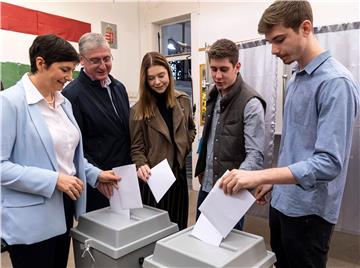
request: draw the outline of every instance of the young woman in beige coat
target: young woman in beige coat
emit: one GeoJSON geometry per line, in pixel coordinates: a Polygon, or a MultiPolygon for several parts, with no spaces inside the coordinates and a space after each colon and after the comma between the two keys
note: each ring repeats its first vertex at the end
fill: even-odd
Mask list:
{"type": "Polygon", "coordinates": [[[170,220],[177,223],[180,230],[187,227],[188,211],[188,189],[186,175],[186,157],[189,152],[196,133],[195,126],[192,115],[192,106],[189,97],[184,93],[176,91],[174,87],[174,81],[171,69],[165,57],[156,52],[149,52],[143,58],[140,72],[139,101],[132,107],[130,117],[131,151],[132,160],[137,166],[137,173],[140,180],[140,186],[143,203],[155,207],[169,211],[170,220]],[[177,180],[160,201],[158,204],[156,202],[147,184],[150,173],[150,169],[166,158],[167,159],[177,180]]]}

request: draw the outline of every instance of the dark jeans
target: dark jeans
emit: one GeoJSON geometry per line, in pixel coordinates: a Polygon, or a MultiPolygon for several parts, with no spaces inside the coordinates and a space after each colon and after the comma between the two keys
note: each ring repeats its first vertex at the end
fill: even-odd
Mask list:
{"type": "Polygon", "coordinates": [[[45,268],[66,268],[67,264],[70,244],[70,229],[73,225],[73,207],[71,199],[64,194],[64,205],[67,229],[66,233],[40,242],[28,245],[23,244],[11,245],[8,249],[13,268],[26,268],[30,267],[45,268]]]}
{"type": "Polygon", "coordinates": [[[316,215],[312,215],[299,217],[290,217],[285,215],[274,208],[270,207],[270,214],[269,218],[270,228],[270,237],[271,247],[275,254],[277,259],[275,265],[277,268],[294,267],[304,268],[308,267],[319,268],[326,268],[327,257],[331,236],[335,225],[328,222],[322,218],[316,215]]]}
{"type": "MultiPolygon", "coordinates": [[[[204,191],[203,192],[200,188],[198,195],[197,205],[196,220],[197,220],[201,213],[198,208],[199,208],[203,201],[204,201],[208,194],[208,192],[204,191]]],[[[244,222],[244,218],[245,217],[241,218],[239,222],[234,226],[234,229],[240,230],[240,232],[243,228],[244,222]]]]}

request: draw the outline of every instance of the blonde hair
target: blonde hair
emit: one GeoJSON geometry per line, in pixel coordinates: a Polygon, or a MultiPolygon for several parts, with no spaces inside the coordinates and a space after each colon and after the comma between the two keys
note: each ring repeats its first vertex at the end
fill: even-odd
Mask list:
{"type": "Polygon", "coordinates": [[[154,97],[151,93],[152,89],[150,87],[148,83],[147,76],[147,72],[150,67],[158,65],[164,67],[167,71],[169,79],[169,83],[168,87],[165,92],[166,96],[166,103],[168,108],[173,108],[175,105],[175,88],[174,81],[171,69],[165,57],[157,52],[149,52],[144,55],[141,66],[140,73],[139,96],[139,100],[136,106],[134,114],[134,119],[137,120],[149,119],[155,115],[156,102],[154,97]]]}

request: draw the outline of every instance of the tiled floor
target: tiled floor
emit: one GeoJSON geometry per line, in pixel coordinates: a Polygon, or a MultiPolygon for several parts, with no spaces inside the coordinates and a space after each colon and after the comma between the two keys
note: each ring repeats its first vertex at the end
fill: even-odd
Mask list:
{"type": "MultiPolygon", "coordinates": [[[[331,243],[327,268],[360,268],[360,236],[352,235],[336,232],[334,232],[331,243]]],[[[269,232],[267,220],[257,217],[247,216],[245,222],[244,231],[262,236],[264,237],[266,244],[269,250],[269,232]]],[[[190,205],[188,226],[195,224],[195,213],[197,196],[197,192],[190,190],[190,205]]],[[[1,267],[6,268],[10,268],[11,264],[7,253],[1,253],[1,267]]],[[[69,257],[68,268],[75,268],[73,254],[71,250],[69,257]]]]}

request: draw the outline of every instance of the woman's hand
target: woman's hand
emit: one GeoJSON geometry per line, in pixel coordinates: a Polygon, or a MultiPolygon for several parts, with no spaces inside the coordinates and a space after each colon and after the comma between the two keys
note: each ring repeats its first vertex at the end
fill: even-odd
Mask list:
{"type": "Polygon", "coordinates": [[[150,167],[146,164],[140,167],[139,168],[137,172],[137,174],[138,178],[139,178],[146,183],[148,180],[151,174],[151,172],[150,167]]]}
{"type": "Polygon", "coordinates": [[[84,188],[84,185],[82,181],[78,178],[74,176],[71,176],[60,173],[57,180],[56,188],[60,191],[65,193],[73,200],[77,200],[80,196],[84,188]]]}

